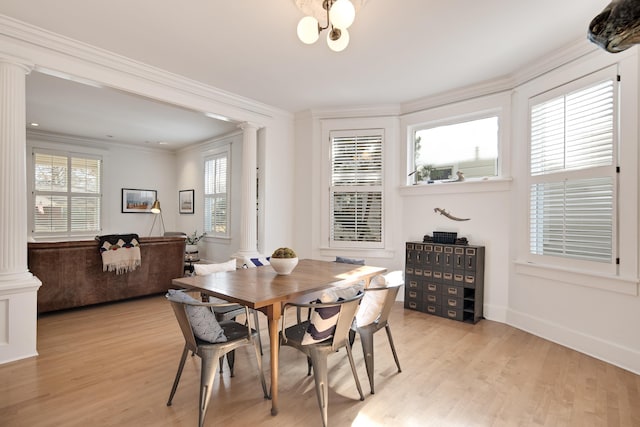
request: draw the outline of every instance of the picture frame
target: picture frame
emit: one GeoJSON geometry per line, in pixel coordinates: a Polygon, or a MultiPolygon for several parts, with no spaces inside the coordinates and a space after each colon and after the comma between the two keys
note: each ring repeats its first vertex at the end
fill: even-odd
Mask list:
{"type": "Polygon", "coordinates": [[[193,188],[188,190],[179,190],[179,214],[194,214],[194,192],[193,188]]]}
{"type": "Polygon", "coordinates": [[[154,202],[157,198],[157,191],[155,190],[132,189],[126,188],[122,188],[121,213],[151,213],[151,209],[154,202]]]}

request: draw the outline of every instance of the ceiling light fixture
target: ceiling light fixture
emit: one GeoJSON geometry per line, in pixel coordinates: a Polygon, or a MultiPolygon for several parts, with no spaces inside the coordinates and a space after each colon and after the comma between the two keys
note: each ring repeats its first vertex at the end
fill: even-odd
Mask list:
{"type": "MultiPolygon", "coordinates": [[[[295,0],[297,7],[307,15],[300,20],[297,27],[297,34],[300,40],[306,44],[314,44],[319,38],[320,33],[325,29],[329,29],[327,36],[327,43],[330,49],[337,52],[344,50],[349,45],[349,33],[347,29],[353,24],[356,12],[356,8],[351,0],[295,0]],[[326,14],[326,25],[321,27],[318,16],[324,14],[326,14]]],[[[365,0],[355,0],[359,7],[365,0]]]]}

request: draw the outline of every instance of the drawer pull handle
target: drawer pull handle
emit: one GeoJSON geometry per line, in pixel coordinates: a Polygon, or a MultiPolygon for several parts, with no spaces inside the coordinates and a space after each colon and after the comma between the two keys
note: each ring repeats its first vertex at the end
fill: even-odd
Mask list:
{"type": "Polygon", "coordinates": [[[430,302],[436,302],[436,297],[432,295],[428,295],[427,300],[430,302]]]}
{"type": "Polygon", "coordinates": [[[449,299],[448,301],[448,305],[452,307],[456,307],[457,305],[457,300],[453,299],[449,299]]]}
{"type": "Polygon", "coordinates": [[[448,316],[452,318],[455,318],[456,316],[456,311],[450,310],[448,310],[447,313],[448,316]]]}
{"type": "Polygon", "coordinates": [[[417,306],[415,302],[410,302],[409,305],[410,308],[415,309],[417,306]]]}
{"type": "Polygon", "coordinates": [[[409,293],[410,298],[416,298],[417,296],[417,292],[411,291],[409,293]]]}
{"type": "Polygon", "coordinates": [[[427,287],[428,290],[431,291],[436,291],[437,289],[436,285],[432,284],[428,284],[427,287]]]}
{"type": "Polygon", "coordinates": [[[431,313],[435,313],[436,310],[435,307],[431,306],[428,306],[427,309],[428,312],[431,313]]]}
{"type": "Polygon", "coordinates": [[[457,295],[458,293],[458,289],[456,288],[450,288],[452,287],[448,288],[448,294],[453,295],[457,295]]]}
{"type": "Polygon", "coordinates": [[[409,287],[412,288],[417,288],[417,282],[415,281],[410,281],[409,283],[409,287]]]}

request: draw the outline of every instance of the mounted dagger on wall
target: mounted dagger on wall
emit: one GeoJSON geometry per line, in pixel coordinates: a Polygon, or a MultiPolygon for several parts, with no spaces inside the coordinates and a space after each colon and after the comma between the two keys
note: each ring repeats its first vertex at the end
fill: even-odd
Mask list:
{"type": "Polygon", "coordinates": [[[467,221],[471,219],[469,218],[459,218],[450,214],[444,209],[438,208],[434,208],[434,212],[439,213],[444,216],[452,220],[457,221],[467,221]]]}

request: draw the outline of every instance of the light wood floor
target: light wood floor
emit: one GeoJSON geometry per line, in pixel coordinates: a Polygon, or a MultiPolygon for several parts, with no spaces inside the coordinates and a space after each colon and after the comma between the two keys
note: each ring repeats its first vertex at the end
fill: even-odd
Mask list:
{"type": "MultiPolygon", "coordinates": [[[[508,326],[486,320],[470,325],[406,310],[398,302],[391,316],[392,330],[403,371],[397,374],[384,331],[375,338],[376,395],[370,394],[359,341],[354,345],[354,353],[366,399],[360,402],[344,351],[329,357],[329,425],[337,426],[640,426],[640,377],[631,373],[508,326]]],[[[38,322],[38,357],[0,365],[0,426],[92,426],[197,426],[199,358],[189,358],[172,407],[167,407],[166,402],[181,353],[183,340],[169,305],[159,296],[41,316],[38,322]]],[[[230,379],[227,368],[222,377],[216,376],[215,389],[206,424],[210,426],[322,426],[312,378],[306,376],[306,359],[292,348],[282,348],[280,368],[280,414],[274,418],[270,414],[271,402],[263,399],[255,364],[248,349],[241,349],[236,356],[236,376],[230,379]]],[[[265,318],[261,315],[263,342],[268,343],[265,318]]],[[[268,354],[266,350],[264,360],[268,379],[268,354]]]]}

